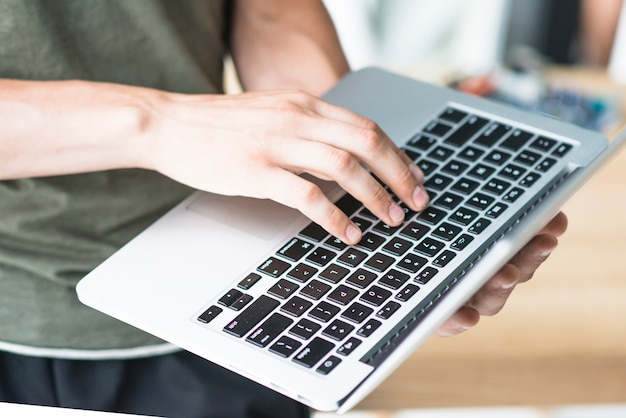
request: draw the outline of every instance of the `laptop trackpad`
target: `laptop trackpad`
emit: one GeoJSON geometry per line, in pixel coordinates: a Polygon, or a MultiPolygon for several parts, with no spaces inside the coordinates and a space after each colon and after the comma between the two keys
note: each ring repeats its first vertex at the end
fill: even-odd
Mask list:
{"type": "Polygon", "coordinates": [[[282,205],[273,201],[243,197],[225,196],[207,193],[198,193],[197,197],[190,203],[187,209],[217,222],[253,235],[265,240],[272,240],[280,234],[284,234],[287,228],[302,215],[299,211],[282,205]]]}

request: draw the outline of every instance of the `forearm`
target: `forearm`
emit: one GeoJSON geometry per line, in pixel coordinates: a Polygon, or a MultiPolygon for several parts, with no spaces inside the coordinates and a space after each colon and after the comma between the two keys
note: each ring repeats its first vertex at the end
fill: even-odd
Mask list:
{"type": "Polygon", "coordinates": [[[0,114],[3,124],[0,134],[0,179],[11,179],[27,177],[60,175],[120,168],[145,166],[147,144],[142,135],[148,120],[149,96],[159,94],[151,90],[119,85],[76,81],[56,81],[52,82],[0,80],[0,114]]]}
{"type": "Polygon", "coordinates": [[[245,90],[291,89],[301,89],[316,95],[322,94],[350,69],[348,65],[338,40],[333,24],[320,0],[239,0],[235,3],[231,39],[231,50],[241,83],[245,90]]]}

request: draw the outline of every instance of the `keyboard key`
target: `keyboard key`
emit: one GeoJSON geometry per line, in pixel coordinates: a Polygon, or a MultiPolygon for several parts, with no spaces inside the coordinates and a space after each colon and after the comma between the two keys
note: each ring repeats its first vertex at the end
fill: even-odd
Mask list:
{"type": "Polygon", "coordinates": [[[322,332],[322,336],[323,335],[337,341],[340,341],[347,337],[354,329],[354,326],[338,319],[334,319],[322,332]]]}
{"type": "Polygon", "coordinates": [[[474,162],[484,154],[484,151],[479,149],[479,148],[471,146],[468,146],[461,151],[458,156],[466,160],[474,162]]]}
{"type": "Polygon", "coordinates": [[[400,227],[401,226],[391,226],[381,221],[374,226],[374,231],[378,232],[386,236],[389,236],[395,233],[400,227]]]}
{"type": "Polygon", "coordinates": [[[410,249],[412,243],[406,240],[397,237],[393,237],[383,248],[383,250],[395,256],[400,256],[410,249]]]}
{"type": "Polygon", "coordinates": [[[511,183],[501,180],[497,178],[491,178],[482,188],[482,190],[498,196],[508,189],[511,185],[511,183]]]}
{"type": "Polygon", "coordinates": [[[346,283],[350,284],[362,289],[368,286],[375,280],[379,277],[374,273],[365,269],[359,268],[346,279],[346,283]]]}
{"type": "Polygon", "coordinates": [[[340,285],[332,291],[328,296],[328,300],[345,306],[346,305],[359,295],[359,291],[348,286],[340,285]]]}
{"type": "Polygon", "coordinates": [[[452,187],[452,190],[459,192],[463,194],[467,195],[473,192],[479,185],[479,183],[465,178],[462,178],[456,182],[452,187]]]}
{"type": "MultiPolygon", "coordinates": [[[[372,224],[373,223],[369,221],[360,217],[353,217],[352,219],[353,223],[363,231],[364,231],[369,228],[372,224]]],[[[360,212],[361,213],[362,213],[367,210],[371,215],[373,219],[378,220],[378,218],[366,209],[365,209],[360,212]]]]}
{"type": "Polygon", "coordinates": [[[533,172],[529,173],[521,180],[519,184],[524,187],[528,188],[533,186],[537,180],[539,180],[541,176],[541,174],[533,172]]]}
{"type": "Polygon", "coordinates": [[[453,251],[445,250],[433,261],[433,264],[438,267],[444,268],[456,255],[453,251]]]}
{"type": "Polygon", "coordinates": [[[238,311],[242,309],[249,303],[253,300],[252,296],[247,294],[243,294],[236,300],[230,305],[228,307],[233,310],[238,311]]]}
{"type": "Polygon", "coordinates": [[[376,316],[382,319],[389,319],[401,306],[400,304],[394,301],[388,301],[376,314],[376,316]]]}
{"type": "Polygon", "coordinates": [[[417,282],[421,284],[427,284],[438,272],[438,270],[432,267],[427,267],[419,273],[414,279],[417,282]]]}
{"type": "Polygon", "coordinates": [[[453,209],[461,203],[465,199],[461,196],[450,192],[445,192],[447,193],[442,194],[438,199],[433,202],[433,204],[444,208],[449,210],[453,209]]]}
{"type": "Polygon", "coordinates": [[[426,177],[430,176],[439,166],[439,165],[431,161],[423,159],[418,163],[417,164],[423,173],[426,177]]]}
{"type": "Polygon", "coordinates": [[[373,284],[366,292],[361,295],[360,300],[372,305],[376,306],[380,306],[385,300],[391,297],[392,293],[388,290],[387,290],[373,284]]]}
{"type": "Polygon", "coordinates": [[[466,203],[470,206],[476,208],[482,211],[486,209],[490,205],[494,202],[494,198],[481,193],[477,193],[471,197],[466,203]]]}
{"type": "Polygon", "coordinates": [[[539,136],[536,140],[532,142],[530,146],[545,152],[549,151],[557,142],[556,140],[548,138],[541,136],[539,136]]]}
{"type": "Polygon", "coordinates": [[[448,106],[439,116],[439,118],[445,120],[455,123],[457,123],[461,121],[467,114],[466,112],[456,109],[449,107],[448,106]]]}
{"type": "Polygon", "coordinates": [[[303,318],[296,323],[289,331],[289,333],[295,336],[304,340],[310,339],[315,333],[321,329],[321,325],[305,318],[303,318]]]}
{"type": "Polygon", "coordinates": [[[499,140],[511,130],[511,126],[499,123],[500,122],[492,122],[482,134],[476,138],[475,142],[479,144],[483,145],[487,147],[491,147],[495,145],[499,140]]]}
{"type": "Polygon", "coordinates": [[[437,143],[437,139],[427,135],[420,133],[410,139],[406,144],[410,146],[421,150],[426,152],[430,148],[437,143]]]}
{"type": "Polygon", "coordinates": [[[452,221],[465,226],[469,225],[478,215],[478,212],[473,211],[464,207],[456,209],[449,219],[452,221]]]}
{"type": "Polygon", "coordinates": [[[226,332],[237,337],[241,337],[249,332],[253,328],[271,312],[281,304],[278,301],[265,295],[261,295],[234,319],[226,325],[223,329],[226,332]]]}
{"type": "Polygon", "coordinates": [[[446,222],[444,222],[436,228],[433,232],[433,236],[440,238],[446,241],[450,241],[456,237],[461,231],[461,228],[453,225],[446,222]]]}
{"type": "Polygon", "coordinates": [[[236,301],[239,297],[243,295],[243,292],[240,291],[236,289],[231,289],[218,300],[218,304],[228,307],[229,306],[236,301]]]}
{"type": "Polygon", "coordinates": [[[269,348],[269,351],[282,357],[286,358],[291,356],[302,344],[302,343],[294,339],[287,336],[281,336],[278,341],[269,348]]]}
{"type": "Polygon", "coordinates": [[[546,158],[540,162],[535,168],[537,171],[544,173],[546,172],[555,165],[557,161],[555,159],[551,158],[546,158]]]}
{"type": "Polygon", "coordinates": [[[300,232],[301,236],[308,238],[316,242],[320,242],[326,238],[329,234],[324,228],[317,224],[312,222],[300,232]]]}
{"type": "Polygon", "coordinates": [[[277,313],[274,313],[247,337],[246,341],[260,347],[265,347],[270,343],[292,324],[293,320],[277,313]]]}
{"type": "Polygon", "coordinates": [[[375,250],[385,242],[385,238],[379,235],[377,235],[371,232],[366,232],[363,236],[360,242],[355,245],[366,250],[371,251],[375,250]]]}
{"type": "Polygon", "coordinates": [[[351,267],[357,267],[361,262],[367,258],[367,254],[354,248],[350,247],[338,258],[338,261],[342,263],[351,267]]]}
{"type": "Polygon", "coordinates": [[[451,126],[446,124],[434,121],[430,123],[425,127],[424,131],[430,134],[437,136],[442,136],[449,132],[450,131],[452,127],[451,126]]]}
{"type": "Polygon", "coordinates": [[[497,202],[484,214],[488,217],[492,219],[497,219],[508,207],[509,206],[501,202],[497,202]]]}
{"type": "Polygon", "coordinates": [[[471,234],[477,235],[483,232],[491,223],[491,221],[487,220],[488,219],[481,218],[472,225],[468,230],[468,232],[473,233],[471,234]]]}
{"type": "Polygon", "coordinates": [[[342,280],[350,271],[346,268],[333,263],[328,266],[325,270],[320,273],[318,277],[322,279],[330,282],[335,284],[342,280]]]}
{"type": "Polygon", "coordinates": [[[461,162],[457,160],[452,160],[442,168],[442,172],[443,171],[454,176],[458,176],[462,174],[469,166],[468,164],[461,162]]]}
{"type": "Polygon", "coordinates": [[[312,302],[308,301],[297,296],[293,296],[290,300],[285,303],[281,308],[281,312],[282,311],[292,316],[297,317],[301,316],[305,312],[313,305],[312,302]]]}
{"type": "Polygon", "coordinates": [[[249,273],[244,279],[239,282],[237,286],[242,289],[244,290],[248,290],[249,289],[261,279],[261,275],[260,275],[256,273],[249,273]]]}
{"type": "Polygon", "coordinates": [[[353,302],[341,315],[341,317],[345,318],[351,321],[356,323],[360,323],[363,321],[373,313],[373,309],[369,307],[363,305],[357,302],[353,302]]]}
{"type": "Polygon", "coordinates": [[[412,284],[407,284],[401,291],[396,294],[395,298],[400,301],[405,302],[407,301],[419,291],[420,287],[412,284]]]}
{"type": "Polygon", "coordinates": [[[508,160],[511,156],[511,154],[502,151],[496,150],[494,150],[489,154],[485,157],[484,161],[488,162],[495,165],[501,165],[508,160]]]}
{"type": "Polygon", "coordinates": [[[466,234],[462,234],[459,238],[452,243],[450,248],[451,248],[457,251],[462,251],[468,244],[472,242],[474,238],[471,236],[466,234]]]}
{"type": "Polygon", "coordinates": [[[506,202],[510,203],[514,203],[524,192],[524,190],[519,188],[514,188],[508,192],[503,196],[503,200],[506,202]]]}
{"type": "Polygon", "coordinates": [[[297,238],[292,238],[285,246],[278,251],[277,253],[291,261],[297,261],[309,252],[313,247],[313,245],[305,241],[301,240],[297,238]]]}
{"type": "Polygon", "coordinates": [[[440,147],[437,147],[428,154],[429,157],[436,160],[441,161],[445,161],[449,158],[454,154],[454,150],[442,146],[438,146],[440,147]]]}
{"type": "Polygon", "coordinates": [[[378,272],[382,272],[386,270],[392,265],[395,260],[396,259],[381,253],[375,253],[372,257],[367,260],[364,265],[378,272]]]}
{"type": "Polygon", "coordinates": [[[272,277],[276,278],[280,276],[291,267],[291,264],[273,257],[268,258],[262,265],[257,268],[257,270],[266,274],[272,277]]]}
{"type": "Polygon", "coordinates": [[[318,280],[314,279],[309,282],[300,290],[300,294],[304,295],[314,300],[318,300],[331,289],[331,286],[318,280]]]}
{"type": "Polygon", "coordinates": [[[553,151],[552,155],[559,157],[559,158],[565,156],[573,147],[573,146],[569,144],[562,143],[557,146],[557,148],[553,151]]]}
{"type": "Polygon", "coordinates": [[[397,267],[402,269],[411,273],[417,273],[428,261],[428,260],[415,254],[409,253],[404,256],[396,265],[397,267]]]}
{"type": "Polygon", "coordinates": [[[441,191],[447,187],[453,180],[452,178],[440,174],[436,174],[429,178],[424,184],[427,189],[432,189],[441,191]]]}
{"type": "Polygon", "coordinates": [[[513,164],[509,164],[506,166],[498,173],[499,175],[508,179],[515,180],[519,179],[526,171],[527,170],[519,166],[513,164]]]}
{"type": "Polygon", "coordinates": [[[468,175],[477,178],[481,180],[484,180],[491,176],[495,171],[495,169],[491,167],[487,166],[483,164],[478,164],[472,168],[468,173],[468,175]]]}
{"type": "Polygon", "coordinates": [[[381,322],[374,319],[370,319],[357,331],[357,335],[366,338],[370,336],[379,328],[382,323],[381,322]]]}
{"type": "Polygon", "coordinates": [[[433,257],[446,246],[443,242],[428,237],[423,240],[415,247],[415,251],[416,251],[429,257],[433,257]]]}
{"type": "Polygon", "coordinates": [[[304,263],[300,263],[287,273],[287,277],[293,279],[302,283],[306,282],[315,275],[318,271],[317,269],[304,263]]]}
{"type": "Polygon", "coordinates": [[[348,245],[346,244],[338,238],[334,237],[335,236],[331,236],[324,241],[324,245],[331,248],[332,249],[337,251],[341,251],[345,249],[348,245]]]}
{"type": "Polygon", "coordinates": [[[324,360],[321,364],[315,371],[323,375],[327,375],[328,374],[341,363],[341,359],[335,356],[331,356],[324,360]]]}
{"type": "Polygon", "coordinates": [[[298,285],[295,284],[285,279],[281,279],[273,285],[268,291],[268,293],[281,299],[285,299],[291,295],[294,291],[298,289],[298,285]]]}
{"type": "Polygon", "coordinates": [[[510,150],[517,151],[521,149],[533,136],[533,134],[522,130],[517,129],[499,146],[501,146],[510,150]]]}
{"type": "Polygon", "coordinates": [[[316,364],[336,346],[330,342],[318,337],[316,337],[304,348],[294,356],[293,361],[300,365],[308,368],[312,368],[316,364]]]}
{"type": "Polygon", "coordinates": [[[532,166],[534,165],[538,162],[541,157],[541,155],[537,153],[529,151],[523,151],[515,158],[515,162],[516,161],[523,164],[528,166],[532,166]]]}
{"type": "Polygon", "coordinates": [[[447,213],[445,211],[430,206],[420,213],[418,218],[432,225],[436,224],[446,217],[447,213]]]}
{"type": "Polygon", "coordinates": [[[353,337],[351,337],[337,349],[337,353],[343,356],[347,356],[351,354],[362,342],[362,341],[357,338],[353,337]]]}
{"type": "Polygon", "coordinates": [[[200,322],[207,324],[209,323],[219,315],[223,310],[223,309],[217,306],[213,305],[204,311],[197,319],[200,322]]]}
{"type": "Polygon", "coordinates": [[[421,239],[430,229],[429,227],[419,223],[415,222],[411,222],[399,232],[400,234],[415,241],[421,239]]]}
{"type": "Polygon", "coordinates": [[[404,283],[408,281],[409,275],[406,274],[394,269],[392,269],[385,273],[378,282],[378,283],[394,290],[399,289],[404,283]]]}
{"type": "Polygon", "coordinates": [[[468,120],[448,137],[444,142],[451,145],[458,146],[462,146],[470,139],[483,127],[487,124],[488,120],[475,116],[471,116],[468,120]]]}
{"type": "Polygon", "coordinates": [[[322,301],[317,305],[309,312],[309,316],[322,322],[327,322],[331,320],[335,315],[339,313],[340,308],[336,306],[325,301],[322,301]]]}

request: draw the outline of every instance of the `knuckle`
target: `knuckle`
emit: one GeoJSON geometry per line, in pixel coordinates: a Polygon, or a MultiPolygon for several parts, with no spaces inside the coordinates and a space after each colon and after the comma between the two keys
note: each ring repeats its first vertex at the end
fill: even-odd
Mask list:
{"type": "Polygon", "coordinates": [[[353,157],[348,151],[341,149],[333,148],[330,152],[329,159],[331,163],[334,168],[340,171],[345,171],[349,170],[353,168],[355,163],[355,159],[353,157]]]}
{"type": "Polygon", "coordinates": [[[369,153],[374,153],[378,151],[382,147],[383,143],[383,138],[379,129],[360,129],[360,142],[364,148],[369,153]]]}
{"type": "Polygon", "coordinates": [[[299,188],[297,193],[297,197],[299,201],[306,205],[310,205],[319,200],[319,199],[323,193],[321,189],[316,185],[307,181],[303,186],[299,188]]]}

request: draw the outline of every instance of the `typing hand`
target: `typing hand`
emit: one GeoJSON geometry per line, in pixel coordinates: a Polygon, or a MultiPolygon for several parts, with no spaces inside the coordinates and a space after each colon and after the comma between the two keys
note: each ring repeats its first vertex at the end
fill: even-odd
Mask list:
{"type": "Polygon", "coordinates": [[[322,179],[335,181],[387,224],[395,226],[404,220],[404,212],[391,198],[387,192],[363,166],[369,167],[403,201],[413,210],[422,210],[428,202],[428,195],[422,186],[423,173],[388,137],[375,123],[352,112],[325,102],[307,93],[278,91],[248,93],[231,96],[193,96],[162,94],[150,110],[151,114],[146,131],[151,147],[148,166],[174,179],[197,189],[228,195],[240,195],[259,198],[268,198],[297,209],[346,243],[353,244],[360,240],[361,232],[323,193],[319,187],[298,175],[308,173],[322,179]]]}
{"type": "Polygon", "coordinates": [[[461,308],[439,328],[437,334],[442,337],[456,335],[476,325],[481,315],[496,315],[503,307],[516,285],[530,280],[539,266],[544,262],[555,248],[558,242],[557,237],[563,234],[567,227],[567,218],[563,213],[559,213],[514,257],[500,271],[494,275],[484,287],[480,290],[461,308]]]}

